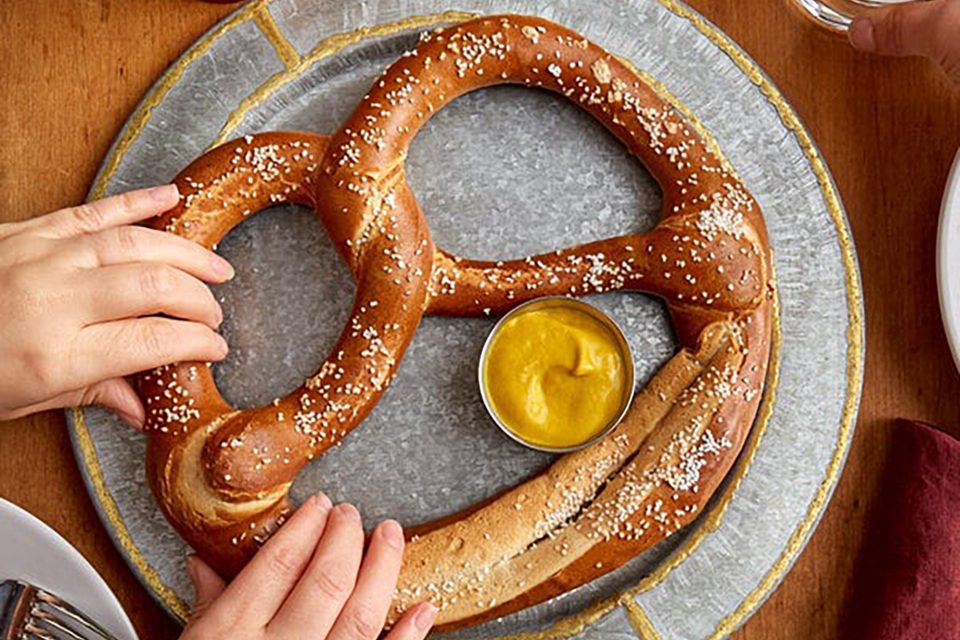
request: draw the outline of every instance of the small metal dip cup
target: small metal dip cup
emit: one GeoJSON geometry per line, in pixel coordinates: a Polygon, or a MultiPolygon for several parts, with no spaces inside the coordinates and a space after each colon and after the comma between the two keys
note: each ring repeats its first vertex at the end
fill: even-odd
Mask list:
{"type": "Polygon", "coordinates": [[[552,453],[566,453],[585,448],[606,437],[621,421],[629,409],[634,395],[635,375],[634,363],[631,350],[619,325],[605,313],[591,304],[575,299],[562,296],[544,296],[519,305],[502,316],[487,336],[481,351],[478,367],[478,379],[481,397],[488,413],[501,430],[513,440],[532,449],[552,453]],[[623,356],[625,369],[625,388],[620,409],[611,422],[593,437],[578,445],[567,447],[550,447],[526,441],[501,420],[494,409],[484,384],[484,373],[488,355],[493,339],[508,320],[518,315],[548,308],[564,308],[577,310],[588,315],[597,320],[611,331],[615,338],[623,356]]]}

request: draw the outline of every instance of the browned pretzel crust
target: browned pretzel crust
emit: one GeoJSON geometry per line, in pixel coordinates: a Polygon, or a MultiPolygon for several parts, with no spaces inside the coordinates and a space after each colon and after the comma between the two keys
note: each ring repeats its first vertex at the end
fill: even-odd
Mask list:
{"type": "Polygon", "coordinates": [[[197,550],[225,575],[238,570],[289,509],[286,494],[296,472],[358,424],[383,392],[423,313],[462,315],[499,313],[527,299],[550,294],[578,295],[613,290],[646,291],[666,299],[682,348],[637,395],[626,419],[609,437],[587,449],[561,457],[543,473],[478,507],[419,528],[408,544],[391,619],[416,602],[429,599],[440,607],[439,624],[458,627],[508,613],[564,592],[613,569],[695,519],[736,458],[755,418],[769,358],[773,286],[765,227],[756,201],[679,115],[617,58],[561,25],[527,16],[490,16],[426,34],[416,48],[388,68],[329,142],[309,134],[264,134],[217,148],[188,167],[177,180],[185,199],[156,225],[212,246],[246,214],[283,199],[314,205],[359,284],[350,323],[320,371],[294,392],[270,406],[241,412],[223,402],[205,365],[177,365],[142,376],[149,417],[148,475],[165,515],[197,550]],[[435,248],[403,172],[408,145],[429,116],[460,94],[501,82],[524,84],[556,91],[589,111],[643,161],[662,187],[664,206],[660,224],[645,233],[598,241],[529,258],[494,263],[462,259],[435,248]]]}

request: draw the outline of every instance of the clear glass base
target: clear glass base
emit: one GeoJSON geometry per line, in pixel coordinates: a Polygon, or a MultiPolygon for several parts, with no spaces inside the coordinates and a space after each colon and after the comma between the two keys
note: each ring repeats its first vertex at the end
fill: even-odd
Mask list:
{"type": "Polygon", "coordinates": [[[892,5],[926,0],[790,0],[805,15],[811,18],[820,25],[838,32],[846,32],[854,17],[865,10],[892,5]]]}

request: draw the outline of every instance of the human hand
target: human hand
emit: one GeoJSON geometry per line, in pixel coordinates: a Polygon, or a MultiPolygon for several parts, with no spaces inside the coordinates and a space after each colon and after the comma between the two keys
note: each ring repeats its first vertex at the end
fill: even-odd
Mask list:
{"type": "Polygon", "coordinates": [[[214,331],[222,319],[222,310],[205,283],[223,282],[234,275],[230,263],[192,241],[160,231],[131,225],[171,209],[178,201],[177,187],[170,185],[132,192],[67,209],[22,222],[0,224],[0,381],[0,421],[47,409],[100,403],[134,426],[142,426],[145,415],[143,404],[124,376],[176,361],[214,361],[223,359],[228,351],[225,340],[214,331]]]}
{"type": "MultiPolygon", "coordinates": [[[[188,569],[197,595],[194,611],[180,640],[201,640],[211,638],[230,638],[234,640],[286,640],[298,638],[317,640],[374,640],[380,636],[389,609],[401,565],[404,541],[399,523],[387,520],[373,531],[367,552],[363,555],[364,537],[359,514],[353,506],[344,503],[334,508],[327,497],[320,495],[309,498],[254,557],[229,585],[195,555],[188,558],[188,569]]],[[[436,616],[435,606],[426,602],[407,610],[384,640],[420,640],[426,636],[436,616]]]]}
{"type": "Polygon", "coordinates": [[[850,27],[849,38],[854,47],[864,51],[897,56],[923,56],[931,59],[940,65],[954,82],[960,83],[960,0],[932,0],[887,7],[871,11],[856,17],[850,27]]]}

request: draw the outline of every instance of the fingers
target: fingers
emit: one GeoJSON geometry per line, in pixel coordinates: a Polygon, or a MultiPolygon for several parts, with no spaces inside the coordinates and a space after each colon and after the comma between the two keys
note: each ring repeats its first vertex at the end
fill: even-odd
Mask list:
{"type": "Polygon", "coordinates": [[[326,637],[354,589],[363,551],[364,537],[359,514],[352,505],[342,504],[332,510],[325,532],[306,570],[274,619],[267,629],[279,637],[326,637]]]}
{"type": "Polygon", "coordinates": [[[191,614],[191,619],[200,618],[226,588],[226,583],[215,571],[196,555],[189,555],[187,559],[187,569],[195,594],[195,602],[191,614]]]}
{"type": "Polygon", "coordinates": [[[431,602],[425,602],[408,609],[384,640],[421,640],[426,637],[432,627],[437,615],[437,608],[431,602]]]}
{"type": "MultiPolygon", "coordinates": [[[[228,586],[211,568],[194,556],[188,557],[188,571],[196,593],[196,603],[188,630],[204,626],[242,629],[259,634],[266,627],[267,637],[321,637],[330,640],[374,640],[380,636],[400,569],[404,542],[402,528],[394,521],[385,521],[374,531],[361,569],[364,539],[359,513],[349,504],[333,508],[326,497],[319,495],[307,501],[228,586]]],[[[436,618],[436,609],[431,603],[423,603],[408,610],[388,636],[387,640],[423,640],[436,618]]]]}
{"type": "Polygon", "coordinates": [[[227,615],[235,617],[240,614],[251,628],[263,628],[272,619],[309,563],[320,539],[327,527],[332,506],[327,496],[319,495],[309,498],[255,556],[230,584],[220,601],[227,615]]]}
{"type": "Polygon", "coordinates": [[[218,327],[223,319],[222,310],[212,293],[201,281],[186,273],[168,265],[152,263],[136,263],[110,266],[97,270],[95,278],[87,277],[75,288],[84,305],[83,320],[88,324],[163,313],[169,316],[203,323],[212,328],[218,327]]]}
{"type": "Polygon", "coordinates": [[[51,238],[63,238],[95,233],[112,227],[132,224],[164,212],[174,207],[179,202],[179,194],[175,185],[166,185],[129,192],[62,210],[36,219],[36,224],[51,238]]]}
{"type": "Polygon", "coordinates": [[[872,11],[857,17],[851,25],[849,33],[850,40],[854,47],[864,51],[897,56],[919,55],[932,58],[956,77],[960,69],[960,3],[954,0],[935,0],[927,2],[917,2],[872,11]]]}
{"type": "Polygon", "coordinates": [[[83,328],[75,340],[72,356],[74,362],[83,365],[74,367],[73,379],[83,379],[86,383],[128,375],[176,362],[206,362],[223,360],[228,351],[227,342],[207,325],[196,322],[158,317],[139,318],[98,323],[83,328]]]}
{"type": "Polygon", "coordinates": [[[380,524],[373,534],[352,594],[340,614],[327,640],[373,640],[379,636],[383,628],[392,598],[402,562],[404,542],[402,527],[396,522],[388,520],[380,524]]]}
{"type": "Polygon", "coordinates": [[[88,252],[90,267],[104,266],[131,263],[154,262],[168,264],[207,282],[223,282],[233,277],[234,270],[228,261],[195,242],[173,234],[140,226],[118,226],[84,237],[81,241],[88,252]]]}

